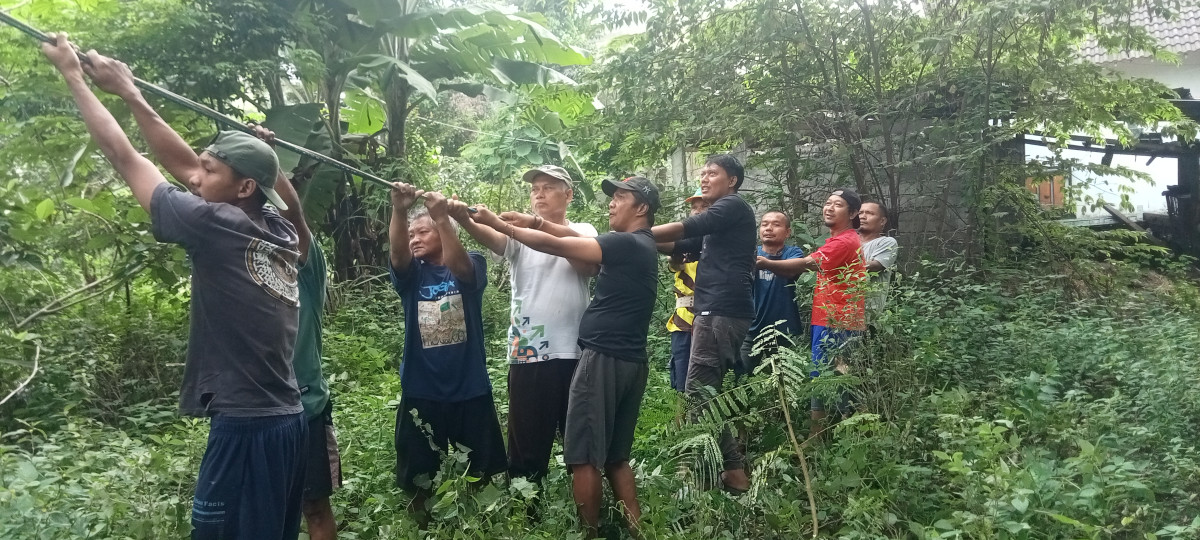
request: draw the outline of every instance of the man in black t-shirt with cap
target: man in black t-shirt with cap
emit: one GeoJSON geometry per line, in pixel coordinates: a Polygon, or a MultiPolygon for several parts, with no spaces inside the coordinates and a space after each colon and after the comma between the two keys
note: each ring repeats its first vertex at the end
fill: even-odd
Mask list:
{"type": "Polygon", "coordinates": [[[615,498],[623,505],[629,528],[636,535],[640,511],[633,472],[629,463],[636,423],[648,376],[647,333],[657,294],[657,254],[650,230],[659,202],[658,188],[644,177],[631,177],[620,182],[605,180],[602,190],[612,198],[609,204],[610,232],[594,238],[560,237],[508,223],[481,206],[472,219],[503,233],[533,249],[582,263],[600,265],[594,296],[583,315],[579,328],[579,342],[582,352],[571,383],[564,441],[564,459],[573,474],[573,495],[589,538],[597,532],[602,494],[601,474],[606,474],[615,498]]]}

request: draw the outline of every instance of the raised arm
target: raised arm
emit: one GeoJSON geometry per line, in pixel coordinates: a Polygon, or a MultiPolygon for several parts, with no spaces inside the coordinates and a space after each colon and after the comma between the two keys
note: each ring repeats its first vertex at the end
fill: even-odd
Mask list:
{"type": "MultiPolygon", "coordinates": [[[[561,238],[574,237],[586,238],[592,235],[582,234],[568,226],[550,222],[539,216],[515,212],[504,212],[500,214],[501,220],[520,227],[536,230],[561,238]]],[[[577,273],[583,276],[596,276],[599,272],[599,265],[588,263],[572,258],[568,258],[568,262],[577,273]]]]}
{"type": "Polygon", "coordinates": [[[602,251],[599,244],[594,238],[577,236],[561,238],[541,231],[519,227],[509,222],[505,222],[485,208],[480,208],[473,218],[476,222],[490,227],[520,242],[533,249],[549,254],[566,258],[570,260],[589,265],[599,265],[602,261],[602,251]]]}
{"type": "MultiPolygon", "coordinates": [[[[284,175],[280,169],[275,185],[276,191],[288,209],[279,211],[283,217],[293,224],[297,231],[298,239],[299,262],[303,265],[306,261],[312,241],[312,234],[305,219],[298,194],[291,182],[284,175]]],[[[273,132],[261,126],[254,126],[255,135],[273,147],[275,138],[273,132]]]]}
{"type": "Polygon", "coordinates": [[[476,284],[474,265],[458,237],[451,218],[448,213],[449,209],[448,199],[438,191],[424,193],[425,204],[431,219],[438,231],[441,240],[442,252],[442,264],[448,268],[453,276],[465,284],[476,284]]]}
{"type": "Polygon", "coordinates": [[[101,55],[89,50],[88,55],[91,65],[84,68],[97,86],[104,91],[121,97],[129,107],[145,140],[148,144],[153,155],[176,180],[186,185],[191,177],[196,174],[201,167],[198,156],[183,138],[163,120],[148,103],[133,82],[133,76],[127,65],[119,61],[101,55]]]}
{"type": "Polygon", "coordinates": [[[130,188],[135,198],[145,211],[150,212],[151,199],[155,188],[166,180],[156,166],[138,153],[115,119],[92,92],[84,80],[84,72],[75,50],[69,42],[66,34],[50,35],[54,43],[43,43],[42,50],[62,74],[76,102],[89,133],[107,159],[130,188]]]}
{"type": "Polygon", "coordinates": [[[399,274],[406,273],[412,260],[412,253],[408,244],[408,212],[414,202],[423,192],[406,183],[394,182],[390,195],[393,207],[389,228],[389,260],[394,270],[399,274]]]}

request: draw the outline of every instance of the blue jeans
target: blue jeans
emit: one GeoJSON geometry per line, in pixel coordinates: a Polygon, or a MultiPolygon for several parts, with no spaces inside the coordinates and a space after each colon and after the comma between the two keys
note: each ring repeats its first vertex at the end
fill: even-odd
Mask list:
{"type": "Polygon", "coordinates": [[[690,357],[692,338],[692,332],[677,331],[670,333],[671,339],[671,356],[669,362],[670,385],[673,389],[684,393],[690,357]]]}

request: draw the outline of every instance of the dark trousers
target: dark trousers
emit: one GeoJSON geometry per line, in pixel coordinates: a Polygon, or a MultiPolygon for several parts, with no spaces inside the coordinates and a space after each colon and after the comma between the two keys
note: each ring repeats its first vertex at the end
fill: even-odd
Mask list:
{"type": "MultiPolygon", "coordinates": [[[[740,364],[741,347],[753,320],[710,315],[697,315],[693,322],[691,355],[686,384],[686,393],[693,402],[689,420],[696,421],[701,409],[709,400],[705,387],[712,387],[717,393],[721,393],[725,372],[740,364]]],[[[741,469],[744,465],[744,457],[740,449],[740,444],[727,427],[722,429],[719,441],[725,470],[741,469]]]]}
{"type": "Polygon", "coordinates": [[[509,471],[510,477],[524,477],[535,483],[546,475],[555,437],[560,433],[565,434],[566,418],[571,381],[577,365],[577,359],[554,359],[544,361],[520,364],[510,364],[508,380],[509,412],[507,437],[508,443],[509,471]]]}
{"type": "Polygon", "coordinates": [[[395,431],[395,445],[397,453],[396,473],[397,485],[406,491],[413,492],[423,489],[436,489],[437,485],[431,485],[440,469],[443,455],[452,449],[461,446],[468,448],[468,471],[471,475],[485,480],[505,470],[507,462],[501,433],[491,393],[458,402],[446,402],[401,396],[395,431]]]}
{"type": "Polygon", "coordinates": [[[191,537],[195,540],[295,540],[299,534],[305,470],[304,448],[307,428],[303,413],[289,415],[258,417],[227,417],[218,415],[212,419],[207,447],[201,465],[193,501],[191,537]]]}
{"type": "Polygon", "coordinates": [[[669,363],[670,384],[673,389],[680,392],[684,392],[686,388],[686,381],[691,351],[692,335],[690,331],[671,332],[671,357],[669,363]]]}

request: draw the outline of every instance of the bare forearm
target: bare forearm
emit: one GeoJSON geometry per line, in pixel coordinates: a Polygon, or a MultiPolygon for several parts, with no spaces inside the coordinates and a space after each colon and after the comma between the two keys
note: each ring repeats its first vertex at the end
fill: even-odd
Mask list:
{"type": "Polygon", "coordinates": [[[577,272],[590,276],[590,269],[585,265],[599,265],[602,261],[602,252],[595,238],[585,237],[574,237],[560,238],[538,230],[516,227],[506,223],[485,223],[496,230],[506,234],[511,234],[513,239],[534,250],[568,259],[577,272]]]}
{"type": "Polygon", "coordinates": [[[75,75],[66,75],[66,81],[76,102],[89,133],[107,159],[130,188],[138,202],[146,211],[150,211],[150,201],[154,188],[165,180],[152,164],[138,153],[119,124],[93,93],[83,78],[83,73],[75,75]]]}
{"type": "Polygon", "coordinates": [[[566,225],[554,223],[548,221],[542,220],[537,230],[562,238],[569,237],[576,237],[583,236],[573,229],[566,225]]]}
{"type": "Polygon", "coordinates": [[[818,267],[819,263],[814,259],[810,257],[803,257],[805,258],[780,260],[759,259],[757,267],[768,270],[778,275],[788,278],[792,278],[797,276],[804,272],[814,270],[818,267]]]}
{"type": "Polygon", "coordinates": [[[883,272],[886,268],[880,261],[876,260],[871,260],[866,263],[866,270],[870,272],[883,272]]]}
{"type": "Polygon", "coordinates": [[[407,211],[397,208],[393,208],[389,229],[389,258],[393,268],[399,271],[406,271],[412,257],[408,244],[408,224],[407,211]]]}
{"type": "Polygon", "coordinates": [[[146,140],[155,159],[179,182],[187,183],[189,178],[200,166],[199,158],[187,142],[173,129],[168,125],[148,103],[137,88],[121,96],[128,105],[143,136],[146,140]]]}
{"type": "Polygon", "coordinates": [[[504,255],[507,244],[507,236],[504,234],[490,227],[479,224],[468,218],[464,220],[456,220],[469,235],[489,250],[498,255],[504,255]]]}
{"type": "Polygon", "coordinates": [[[443,263],[457,279],[465,283],[473,284],[475,280],[474,266],[459,238],[451,220],[447,215],[434,220],[435,225],[441,238],[443,263]]]}

